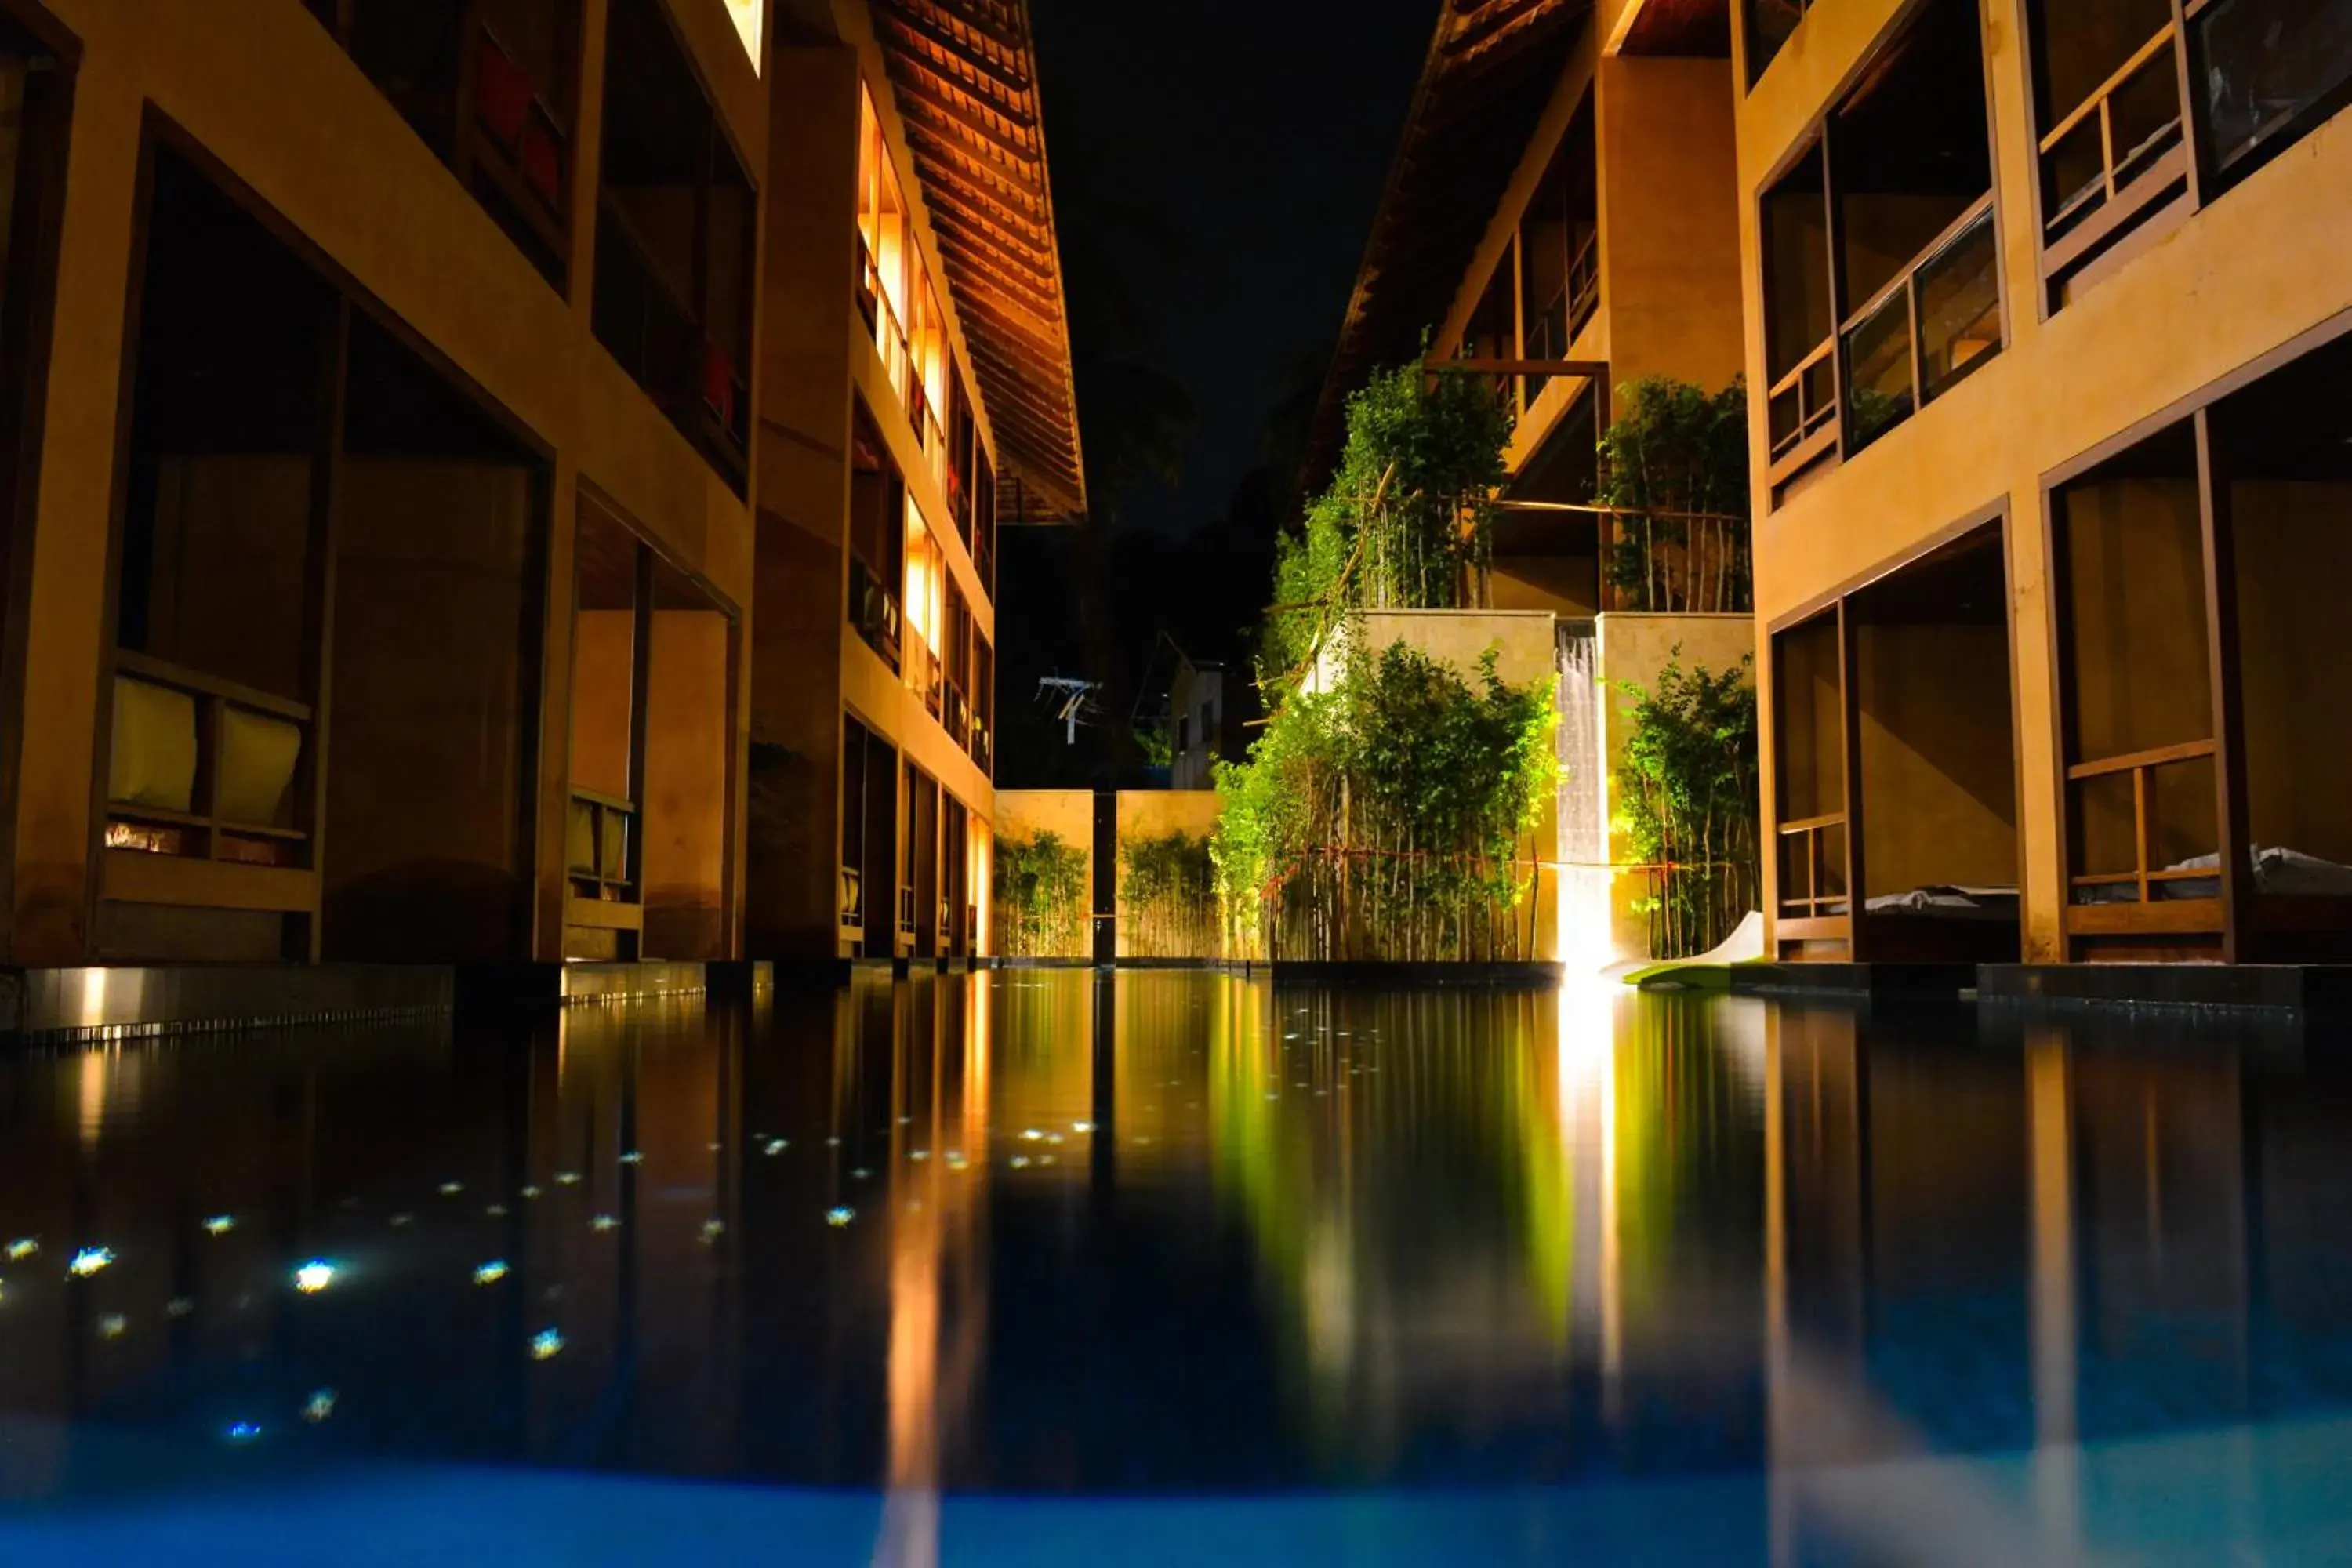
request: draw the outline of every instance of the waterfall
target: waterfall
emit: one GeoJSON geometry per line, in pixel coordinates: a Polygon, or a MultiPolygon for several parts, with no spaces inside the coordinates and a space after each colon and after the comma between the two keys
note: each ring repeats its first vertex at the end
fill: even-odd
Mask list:
{"type": "Polygon", "coordinates": [[[1614,958],[1612,936],[1612,884],[1606,812],[1606,691],[1601,680],[1597,622],[1562,617],[1556,621],[1556,665],[1559,679],[1556,754],[1559,765],[1557,803],[1560,957],[1574,972],[1600,969],[1614,958]]]}

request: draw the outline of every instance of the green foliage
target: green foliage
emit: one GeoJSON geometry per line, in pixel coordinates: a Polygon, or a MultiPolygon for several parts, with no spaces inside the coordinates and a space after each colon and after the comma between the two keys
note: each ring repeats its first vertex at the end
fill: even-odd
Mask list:
{"type": "Polygon", "coordinates": [[[1050,831],[1029,840],[998,837],[994,849],[992,889],[996,952],[1005,957],[1083,958],[1089,955],[1087,933],[1087,853],[1050,831]]]}
{"type": "Polygon", "coordinates": [[[1217,957],[1221,950],[1214,868],[1209,838],[1178,832],[1130,842],[1122,851],[1124,870],[1120,886],[1121,928],[1126,939],[1125,957],[1201,959],[1217,957]]]}
{"type": "Polygon", "coordinates": [[[1331,689],[1301,691],[1275,712],[1244,763],[1220,765],[1216,784],[1225,806],[1212,848],[1231,951],[1279,958],[1406,959],[1511,957],[1531,950],[1533,861],[1526,839],[1551,795],[1556,775],[1552,682],[1506,685],[1489,652],[1474,681],[1401,642],[1377,655],[1349,658],[1331,689]]]}
{"type": "Polygon", "coordinates": [[[1167,768],[1173,764],[1173,745],[1165,720],[1150,720],[1136,725],[1131,731],[1145,765],[1150,767],[1167,768]]]}
{"type": "Polygon", "coordinates": [[[1348,609],[1457,607],[1468,602],[1469,582],[1490,560],[1491,494],[1502,479],[1512,420],[1485,380],[1459,374],[1430,374],[1417,363],[1376,374],[1347,404],[1348,437],[1339,467],[1326,490],[1307,505],[1302,529],[1277,539],[1273,607],[1267,616],[1259,658],[1260,680],[1272,703],[1286,700],[1290,684],[1348,609]]]}
{"type": "Polygon", "coordinates": [[[1601,437],[1599,503],[1622,510],[1612,531],[1606,565],[1622,609],[1661,612],[1744,612],[1750,607],[1749,497],[1746,390],[1740,378],[1714,395],[1668,377],[1643,377],[1618,390],[1622,412],[1601,437]]]}
{"type": "Polygon", "coordinates": [[[1617,825],[1641,865],[1650,868],[1653,893],[1643,905],[1651,918],[1651,953],[1660,959],[1693,956],[1722,942],[1758,900],[1759,885],[1757,719],[1750,658],[1719,674],[1679,666],[1679,649],[1653,689],[1621,682],[1633,726],[1616,772],[1617,825]]]}

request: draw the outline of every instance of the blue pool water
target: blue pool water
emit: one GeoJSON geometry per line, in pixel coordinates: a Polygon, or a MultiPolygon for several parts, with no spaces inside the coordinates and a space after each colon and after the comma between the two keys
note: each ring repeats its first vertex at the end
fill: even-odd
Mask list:
{"type": "Polygon", "coordinates": [[[2352,1559],[2352,1082],[2335,1036],[2269,1026],[2006,1023],[1963,1009],[1887,1013],[1683,994],[1300,992],[1223,974],[1013,972],[793,993],[736,1007],[686,1003],[579,1008],[534,1030],[423,1026],[289,1032],[0,1060],[0,1563],[972,1563],[2299,1562],[2352,1559]]]}

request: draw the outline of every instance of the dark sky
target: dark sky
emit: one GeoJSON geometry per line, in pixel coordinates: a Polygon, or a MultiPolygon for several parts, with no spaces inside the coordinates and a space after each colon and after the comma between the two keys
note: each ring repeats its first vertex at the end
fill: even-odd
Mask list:
{"type": "Polygon", "coordinates": [[[1152,211],[1181,237],[1187,255],[1176,264],[1139,254],[1131,278],[1149,307],[1148,341],[1138,353],[1184,385],[1196,412],[1181,487],[1173,493],[1148,485],[1125,497],[1122,521],[1181,534],[1223,515],[1239,480],[1259,464],[1269,413],[1307,358],[1326,353],[1335,337],[1436,16],[1438,0],[1032,0],[1054,159],[1087,157],[1090,177],[1152,211]]]}

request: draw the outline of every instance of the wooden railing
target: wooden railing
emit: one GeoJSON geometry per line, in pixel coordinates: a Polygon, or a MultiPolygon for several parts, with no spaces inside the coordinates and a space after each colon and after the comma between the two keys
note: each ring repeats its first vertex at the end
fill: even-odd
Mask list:
{"type": "Polygon", "coordinates": [[[838,924],[845,931],[856,932],[862,931],[865,924],[863,877],[860,868],[845,866],[840,868],[838,924]]]}
{"type": "Polygon", "coordinates": [[[567,868],[574,896],[590,901],[638,903],[634,859],[638,811],[634,802],[574,787],[571,793],[567,840],[567,868]]]}
{"type": "Polygon", "coordinates": [[[1784,920],[1809,920],[1847,915],[1853,907],[1849,890],[1845,886],[1845,813],[1839,812],[1783,823],[1777,829],[1780,842],[1779,910],[1784,920]],[[1805,873],[1801,891],[1791,885],[1792,849],[1805,873]],[[1830,882],[1834,869],[1835,886],[1830,882]]]}
{"type": "MultiPolygon", "coordinates": [[[[2159,900],[2163,884],[2202,881],[2215,884],[2214,899],[2219,897],[2220,860],[2214,867],[2166,869],[2155,845],[2159,816],[2154,808],[2155,775],[2161,769],[2201,763],[2211,763],[2217,756],[2216,742],[2206,738],[2068,766],[2066,776],[2070,786],[2127,773],[2131,778],[2133,796],[2133,864],[2129,870],[2087,873],[2069,871],[2069,887],[2079,896],[2069,903],[2147,905],[2159,900]],[[2094,889],[2126,889],[2128,896],[2099,895],[2094,889]]],[[[2079,863],[2081,826],[2078,822],[2071,858],[2079,863]]]]}
{"type": "MultiPolygon", "coordinates": [[[[133,651],[118,648],[114,660],[118,678],[188,699],[193,705],[194,763],[186,808],[110,798],[104,842],[109,848],[216,861],[299,869],[309,864],[307,787],[312,746],[312,708],[133,651]],[[237,714],[294,730],[297,750],[293,766],[268,822],[261,813],[236,809],[249,803],[227,797],[221,782],[235,744],[237,714]]],[[[112,743],[128,747],[135,738],[117,731],[112,743]]]]}
{"type": "Polygon", "coordinates": [[[1837,405],[1835,368],[1836,335],[1826,338],[1770,387],[1768,396],[1770,481],[1776,484],[1812,462],[1835,443],[1837,405]]]}
{"type": "Polygon", "coordinates": [[[2109,78],[2042,135],[2038,148],[2043,198],[2044,269],[2053,277],[2066,272],[2141,218],[2188,169],[2179,94],[2177,29],[2168,22],[2126,59],[2109,78]]]}

